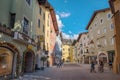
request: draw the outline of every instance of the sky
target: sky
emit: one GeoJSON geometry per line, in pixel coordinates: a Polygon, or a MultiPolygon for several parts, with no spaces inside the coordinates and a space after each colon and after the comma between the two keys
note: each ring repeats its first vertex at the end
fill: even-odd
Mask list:
{"type": "Polygon", "coordinates": [[[59,30],[62,32],[63,38],[70,39],[77,39],[78,35],[81,33],[86,31],[85,29],[92,16],[94,12],[94,11],[106,8],[110,7],[109,6],[108,0],[48,0],[52,6],[53,6],[56,13],[56,16],[58,24],[59,30]]]}

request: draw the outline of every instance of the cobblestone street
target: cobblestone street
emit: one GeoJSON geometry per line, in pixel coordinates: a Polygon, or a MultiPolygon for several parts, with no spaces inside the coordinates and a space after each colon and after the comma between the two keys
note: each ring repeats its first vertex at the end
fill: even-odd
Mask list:
{"type": "Polygon", "coordinates": [[[74,64],[65,64],[62,68],[58,68],[54,66],[55,67],[47,68],[43,71],[37,71],[33,73],[28,73],[24,75],[25,76],[18,78],[20,79],[15,79],[18,80],[114,80],[112,79],[116,80],[120,80],[120,75],[113,74],[110,70],[109,72],[109,69],[105,68],[105,71],[102,73],[98,72],[97,69],[97,65],[96,68],[96,73],[90,73],[89,66],[91,65],[85,65],[79,64],[81,65],[76,64],[78,65],[74,64]]]}

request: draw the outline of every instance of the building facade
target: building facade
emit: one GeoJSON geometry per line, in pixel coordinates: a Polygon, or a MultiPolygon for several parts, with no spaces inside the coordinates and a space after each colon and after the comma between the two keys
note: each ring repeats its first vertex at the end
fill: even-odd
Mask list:
{"type": "Polygon", "coordinates": [[[73,62],[73,53],[72,42],[74,41],[67,39],[63,39],[62,44],[62,59],[66,62],[73,62]]]}
{"type": "Polygon", "coordinates": [[[58,49],[57,46],[56,41],[57,43],[56,39],[58,35],[59,31],[57,22],[56,17],[55,11],[54,10],[52,6],[50,5],[51,6],[50,13],[50,52],[51,56],[50,54],[51,59],[50,57],[51,61],[50,59],[51,65],[51,66],[55,64],[55,60],[56,50],[58,49]],[[52,42],[51,43],[51,41],[52,41],[52,42]]]}
{"type": "Polygon", "coordinates": [[[112,14],[109,8],[107,8],[105,9],[99,10],[94,12],[94,13],[86,29],[88,30],[89,36],[89,51],[90,49],[89,53],[94,55],[93,58],[95,60],[99,63],[99,61],[102,61],[107,65],[108,62],[111,61],[113,62],[114,58],[114,53],[115,55],[114,48],[114,26],[112,20],[111,21],[112,14]]]}
{"type": "Polygon", "coordinates": [[[12,78],[16,77],[14,76],[19,76],[21,73],[26,72],[30,72],[34,71],[35,67],[35,44],[34,39],[32,39],[34,35],[34,31],[32,23],[33,5],[33,1],[25,0],[16,1],[16,0],[9,1],[5,0],[1,0],[0,3],[0,7],[1,11],[0,16],[0,53],[1,51],[0,56],[0,76],[8,75],[12,78]]]}
{"type": "Polygon", "coordinates": [[[116,73],[120,73],[120,44],[119,46],[120,42],[120,36],[119,38],[120,34],[120,0],[109,0],[110,5],[112,13],[113,13],[113,15],[112,19],[114,23],[115,28],[114,32],[115,44],[115,54],[113,66],[113,72],[116,73]]]}
{"type": "Polygon", "coordinates": [[[77,63],[77,51],[76,42],[78,41],[74,40],[72,44],[73,50],[73,62],[77,63]]]}
{"type": "Polygon", "coordinates": [[[40,2],[40,10],[42,11],[40,11],[42,15],[42,16],[40,17],[44,19],[41,21],[43,23],[42,27],[43,26],[44,35],[44,39],[43,42],[45,54],[48,56],[48,61],[50,66],[52,66],[54,62],[55,54],[55,48],[56,50],[55,45],[56,41],[56,37],[59,31],[58,28],[58,26],[54,10],[50,3],[46,0],[45,2],[42,2],[42,0],[40,2]]]}
{"type": "Polygon", "coordinates": [[[81,58],[80,62],[84,64],[87,63],[88,64],[90,62],[89,59],[90,61],[89,57],[90,59],[88,48],[88,40],[89,42],[88,36],[88,32],[83,32],[85,33],[81,33],[78,38],[80,38],[78,40],[79,46],[79,50],[80,60],[81,58]]]}
{"type": "Polygon", "coordinates": [[[56,36],[56,40],[55,49],[56,47],[55,52],[55,64],[59,63],[62,57],[62,50],[61,52],[62,48],[61,50],[62,44],[61,38],[59,33],[57,37],[56,36]]]}

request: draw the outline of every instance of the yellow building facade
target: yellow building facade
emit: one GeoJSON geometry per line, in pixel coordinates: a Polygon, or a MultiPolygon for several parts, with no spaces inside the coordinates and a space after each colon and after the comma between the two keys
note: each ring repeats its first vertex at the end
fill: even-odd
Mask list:
{"type": "Polygon", "coordinates": [[[73,48],[71,44],[72,44],[71,40],[63,40],[62,49],[62,59],[66,60],[64,61],[67,62],[73,62],[73,48]]]}
{"type": "Polygon", "coordinates": [[[49,2],[45,2],[47,3],[40,4],[40,8],[41,12],[40,10],[41,14],[40,12],[41,16],[40,14],[40,19],[43,19],[41,21],[42,29],[40,30],[43,30],[39,32],[43,32],[42,33],[44,37],[43,42],[42,40],[43,45],[43,49],[44,49],[46,54],[48,58],[49,66],[52,66],[53,64],[53,51],[55,46],[53,46],[54,44],[55,45],[56,38],[58,30],[58,27],[56,18],[55,13],[53,8],[49,2]],[[54,47],[51,47],[51,43],[52,45],[52,46],[54,47]]]}

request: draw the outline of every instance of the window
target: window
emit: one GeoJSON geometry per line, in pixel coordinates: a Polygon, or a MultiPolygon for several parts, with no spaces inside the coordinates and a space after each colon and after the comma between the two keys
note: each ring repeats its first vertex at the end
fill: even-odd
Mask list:
{"type": "Polygon", "coordinates": [[[98,36],[100,34],[100,30],[98,30],[98,36]]]}
{"type": "Polygon", "coordinates": [[[89,38],[89,35],[86,37],[89,38]]]}
{"type": "Polygon", "coordinates": [[[104,39],[104,45],[107,45],[107,41],[108,40],[104,39]]]}
{"type": "Polygon", "coordinates": [[[98,44],[96,46],[98,47],[100,44],[98,40],[96,44],[98,44]]]}
{"type": "Polygon", "coordinates": [[[114,42],[114,38],[111,38],[111,43],[113,46],[114,42]]]}
{"type": "Polygon", "coordinates": [[[67,50],[70,51],[70,49],[67,50]]]}
{"type": "Polygon", "coordinates": [[[111,13],[107,14],[107,18],[110,19],[111,18],[111,14],[109,14],[111,13]]]}
{"type": "Polygon", "coordinates": [[[103,33],[106,33],[106,28],[104,28],[103,31],[103,33]]]}
{"type": "Polygon", "coordinates": [[[47,38],[49,35],[49,31],[47,31],[47,38]]]}
{"type": "Polygon", "coordinates": [[[39,9],[39,12],[41,15],[42,11],[41,6],[39,9]]]}
{"type": "Polygon", "coordinates": [[[26,2],[30,5],[31,4],[31,0],[26,0],[26,2]]]}
{"type": "Polygon", "coordinates": [[[52,29],[51,32],[52,34],[52,29]]]}
{"type": "Polygon", "coordinates": [[[47,44],[47,50],[49,50],[48,43],[47,44]]]}
{"type": "Polygon", "coordinates": [[[85,36],[84,39],[85,41],[85,36]]]}
{"type": "Polygon", "coordinates": [[[38,26],[40,29],[40,19],[38,19],[38,26]]]}
{"type": "Polygon", "coordinates": [[[45,21],[45,13],[43,13],[43,18],[45,21]]]}
{"type": "Polygon", "coordinates": [[[97,24],[95,22],[94,26],[96,27],[97,24]]]}
{"type": "Polygon", "coordinates": [[[91,39],[93,39],[93,34],[91,32],[91,39]]]}
{"type": "Polygon", "coordinates": [[[113,30],[114,28],[114,24],[112,22],[110,25],[110,30],[113,30]]]}
{"type": "Polygon", "coordinates": [[[49,18],[49,13],[48,15],[48,20],[49,18]]]}
{"type": "Polygon", "coordinates": [[[26,34],[28,34],[28,30],[29,22],[24,16],[23,28],[23,32],[26,34]]]}
{"type": "Polygon", "coordinates": [[[103,23],[103,19],[100,19],[100,23],[103,23]]]}
{"type": "Polygon", "coordinates": [[[14,13],[10,13],[10,27],[13,28],[14,28],[15,20],[15,18],[16,14],[14,13]]]}
{"type": "Polygon", "coordinates": [[[47,25],[49,28],[49,20],[47,20],[47,25]]]}
{"type": "Polygon", "coordinates": [[[45,26],[43,24],[43,31],[44,33],[44,28],[45,26]]]}
{"type": "Polygon", "coordinates": [[[86,50],[87,54],[89,52],[87,48],[86,50]]]}

